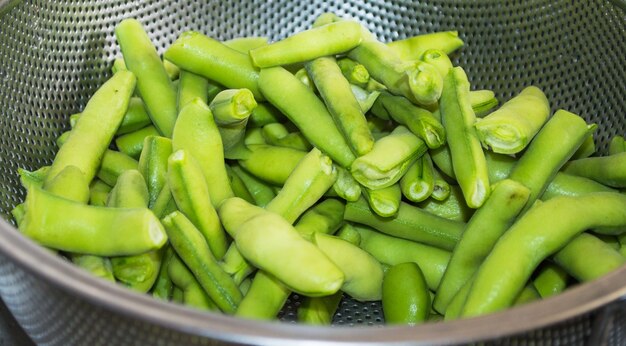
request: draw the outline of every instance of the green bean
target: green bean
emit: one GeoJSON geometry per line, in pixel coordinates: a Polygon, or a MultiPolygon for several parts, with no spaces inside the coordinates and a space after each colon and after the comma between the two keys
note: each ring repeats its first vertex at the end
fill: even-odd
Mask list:
{"type": "Polygon", "coordinates": [[[524,89],[515,97],[506,102],[497,110],[482,119],[478,119],[475,125],[476,131],[483,145],[488,148],[497,153],[510,154],[515,154],[523,150],[530,142],[546,122],[550,114],[550,105],[544,93],[537,87],[531,86],[524,89]]]}
{"type": "Polygon", "coordinates": [[[351,21],[342,21],[332,23],[300,32],[280,41],[254,49],[249,52],[251,58],[254,65],[263,68],[290,64],[312,60],[320,57],[334,55],[346,52],[359,45],[361,41],[361,27],[359,23],[351,21]]]}
{"type": "Polygon", "coordinates": [[[174,251],[169,244],[165,248],[160,269],[152,289],[152,296],[158,299],[167,301],[171,298],[174,285],[171,278],[169,276],[168,270],[169,264],[171,260],[174,255],[174,251]]]}
{"type": "Polygon", "coordinates": [[[413,134],[405,126],[398,126],[391,134],[377,141],[371,151],[367,154],[359,157],[352,163],[351,172],[354,178],[364,186],[370,189],[379,189],[388,187],[398,182],[409,168],[420,156],[426,152],[427,148],[424,142],[413,134]]]}
{"type": "Polygon", "coordinates": [[[532,282],[539,294],[543,299],[560,293],[566,289],[569,276],[563,269],[555,264],[548,262],[541,267],[532,282]]]}
{"type": "Polygon", "coordinates": [[[410,131],[423,140],[424,140],[430,149],[434,149],[439,147],[445,143],[446,139],[446,133],[443,126],[440,121],[435,118],[432,113],[424,109],[414,105],[404,97],[392,95],[386,92],[382,92],[376,102],[380,102],[384,110],[386,110],[390,118],[399,123],[406,126],[410,131]]]}
{"type": "Polygon", "coordinates": [[[219,133],[219,131],[210,108],[199,99],[194,99],[185,106],[179,115],[174,130],[172,142],[174,152],[183,148],[199,163],[206,180],[212,204],[216,207],[222,201],[234,195],[231,189],[224,162],[224,154],[223,145],[219,133]]]}
{"type": "Polygon", "coordinates": [[[311,91],[315,93],[317,90],[315,85],[309,76],[309,74],[306,69],[302,67],[294,73],[294,76],[304,85],[311,91]]]}
{"type": "Polygon", "coordinates": [[[381,232],[394,236],[415,241],[449,250],[452,250],[460,238],[464,227],[463,223],[446,219],[429,213],[411,205],[401,202],[398,212],[395,216],[387,218],[380,217],[371,211],[368,204],[362,197],[358,202],[350,202],[346,204],[346,210],[344,216],[345,220],[365,224],[376,229],[381,232]]]}
{"type": "Polygon", "coordinates": [[[177,109],[179,113],[182,110],[186,104],[197,98],[199,98],[203,103],[208,104],[208,96],[209,82],[206,78],[188,71],[182,70],[180,76],[177,97],[177,109]]]}
{"type": "Polygon", "coordinates": [[[140,23],[134,19],[123,19],[115,29],[115,34],[121,49],[127,69],[137,75],[137,89],[143,100],[149,115],[154,125],[163,136],[171,137],[177,114],[176,99],[176,92],[161,60],[152,42],[140,23]]]}
{"type": "Polygon", "coordinates": [[[157,217],[161,218],[177,209],[176,203],[172,195],[169,185],[166,180],[165,184],[159,193],[154,203],[150,208],[154,212],[157,217]]]}
{"type": "MultiPolygon", "coordinates": [[[[351,243],[355,245],[359,245],[360,247],[361,239],[361,234],[356,230],[354,226],[349,223],[345,223],[337,233],[336,232],[337,236],[338,237],[351,243]]],[[[383,266],[383,271],[387,270],[383,266]]]]}
{"type": "Polygon", "coordinates": [[[181,72],[180,68],[173,63],[166,59],[163,59],[162,62],[168,76],[172,81],[179,79],[180,72],[181,72]]]}
{"type": "Polygon", "coordinates": [[[142,174],[137,170],[128,170],[121,175],[112,190],[110,191],[107,202],[107,206],[115,208],[148,208],[149,194],[147,185],[142,174]]]}
{"type": "Polygon", "coordinates": [[[374,257],[357,246],[347,241],[337,237],[319,232],[313,234],[313,243],[344,273],[345,277],[341,290],[353,298],[359,301],[371,301],[380,300],[382,296],[383,272],[380,264],[374,257]]]}
{"type": "Polygon", "coordinates": [[[422,54],[421,60],[435,67],[443,79],[448,74],[449,70],[453,68],[453,64],[447,54],[443,51],[439,49],[429,49],[422,54]]]}
{"type": "Polygon", "coordinates": [[[458,243],[454,249],[444,276],[438,288],[433,305],[436,310],[443,313],[448,305],[464,284],[469,281],[498,240],[511,225],[526,204],[530,194],[530,190],[519,183],[512,180],[503,180],[493,186],[493,191],[483,206],[477,210],[467,224],[458,243]]]}
{"type": "Polygon", "coordinates": [[[374,140],[369,129],[364,115],[359,104],[353,94],[349,83],[343,75],[334,57],[322,57],[305,64],[306,70],[313,81],[331,115],[346,139],[353,151],[358,157],[370,152],[374,144],[374,140]]]}
{"type": "Polygon", "coordinates": [[[280,146],[305,151],[310,151],[312,147],[300,132],[290,133],[284,125],[280,123],[271,123],[263,126],[262,133],[267,143],[276,146],[280,146]]]}
{"type": "Polygon", "coordinates": [[[571,161],[566,163],[563,168],[564,173],[575,175],[591,179],[598,182],[611,187],[620,188],[626,187],[626,152],[622,152],[607,156],[585,158],[571,161]]]}
{"type": "Polygon", "coordinates": [[[429,155],[425,153],[414,163],[400,180],[400,186],[404,197],[413,202],[420,202],[425,200],[432,194],[434,187],[433,165],[429,155]]]}
{"type": "Polygon", "coordinates": [[[63,132],[56,140],[55,143],[59,149],[65,142],[66,142],[69,137],[71,133],[71,131],[65,131],[67,132],[63,132]]]}
{"type": "Polygon", "coordinates": [[[221,268],[227,273],[231,275],[236,284],[240,285],[250,274],[254,272],[255,268],[251,266],[249,262],[243,257],[237,248],[236,243],[231,243],[231,244],[219,263],[221,268]]]}
{"type": "Polygon", "coordinates": [[[367,201],[371,209],[378,215],[382,217],[391,217],[397,214],[399,209],[402,196],[401,187],[397,183],[390,186],[376,190],[372,190],[365,187],[362,189],[363,195],[367,201]]]}
{"type": "Polygon", "coordinates": [[[511,305],[539,263],[565,245],[572,239],[586,229],[599,226],[626,226],[626,215],[623,211],[626,207],[626,197],[616,193],[594,193],[578,197],[557,197],[537,205],[526,212],[502,237],[495,246],[478,271],[461,315],[465,317],[479,315],[503,309],[511,305]],[[549,228],[551,232],[544,232],[549,228]]]}
{"type": "Polygon", "coordinates": [[[160,248],[166,242],[167,238],[160,223],[148,209],[116,209],[88,206],[55,196],[38,188],[33,186],[29,190],[26,200],[26,214],[20,225],[20,230],[27,236],[47,247],[71,252],[104,256],[132,255],[160,248]],[[65,215],[72,215],[71,220],[65,215]]]}
{"type": "Polygon", "coordinates": [[[362,65],[358,63],[353,60],[347,58],[343,58],[336,61],[339,67],[341,72],[348,82],[361,88],[366,88],[370,79],[370,75],[366,68],[362,65]]]}
{"type": "Polygon", "coordinates": [[[254,204],[261,207],[265,207],[276,195],[272,189],[272,188],[244,170],[238,165],[233,165],[232,168],[233,172],[241,179],[247,189],[250,193],[254,201],[254,204]]]}
{"type": "Polygon", "coordinates": [[[111,282],[115,282],[115,277],[113,276],[113,272],[110,260],[105,257],[96,256],[92,255],[76,254],[72,254],[71,257],[72,263],[81,268],[84,269],[94,276],[111,282]]]}
{"type": "Polygon", "coordinates": [[[292,290],[305,295],[320,296],[331,294],[337,291],[343,283],[344,276],[340,269],[334,264],[314,245],[304,240],[286,219],[277,214],[252,205],[238,198],[232,198],[225,201],[219,208],[219,214],[225,229],[233,237],[241,254],[256,267],[269,273],[274,276],[292,290]]]}
{"type": "Polygon", "coordinates": [[[112,187],[107,184],[100,179],[96,179],[91,182],[90,189],[89,204],[95,206],[105,206],[107,201],[109,192],[111,191],[112,187]]]}
{"type": "Polygon", "coordinates": [[[327,199],[312,207],[303,213],[294,227],[302,237],[310,241],[315,233],[334,234],[343,223],[343,217],[345,209],[345,204],[333,198],[327,199]]]}
{"type": "MultiPolygon", "coordinates": [[[[432,198],[438,201],[443,201],[447,200],[450,195],[451,191],[451,186],[442,176],[437,169],[433,168],[433,190],[431,194],[432,198]]],[[[464,203],[464,205],[468,205],[464,203]]],[[[462,189],[461,192],[462,194],[462,189]]]]}
{"type": "MultiPolygon", "coordinates": [[[[365,114],[373,107],[381,92],[376,90],[372,91],[369,91],[358,86],[353,84],[350,85],[351,90],[359,105],[361,110],[365,114]]],[[[368,122],[368,127],[371,131],[371,129],[368,122]]]]}
{"type": "Polygon", "coordinates": [[[238,161],[239,165],[248,172],[258,178],[269,183],[277,185],[283,185],[300,160],[307,154],[306,152],[290,148],[265,145],[250,145],[249,149],[253,152],[247,159],[238,161]]]}
{"type": "Polygon", "coordinates": [[[576,160],[585,158],[589,157],[594,154],[596,150],[593,133],[589,133],[581,145],[572,156],[570,160],[576,160]]]}
{"type": "Polygon", "coordinates": [[[177,255],[173,255],[167,266],[168,275],[171,279],[174,285],[183,291],[183,303],[188,306],[204,310],[220,310],[217,306],[206,293],[191,272],[177,255]]]}
{"type": "Polygon", "coordinates": [[[461,191],[459,187],[455,185],[449,185],[450,189],[449,197],[440,202],[432,197],[418,204],[417,206],[425,211],[444,218],[461,222],[467,222],[475,211],[466,205],[461,191]]]}
{"type": "Polygon", "coordinates": [[[150,125],[142,129],[120,136],[115,139],[115,143],[119,151],[137,160],[140,156],[143,148],[145,138],[151,136],[160,136],[157,130],[154,126],[150,125]]]}
{"type": "Polygon", "coordinates": [[[148,206],[152,209],[159,194],[165,185],[167,178],[167,161],[172,152],[172,141],[168,138],[157,136],[150,136],[145,138],[143,148],[139,160],[138,169],[144,177],[149,193],[149,202],[148,206]]]}
{"type": "Polygon", "coordinates": [[[246,89],[229,89],[218,93],[211,102],[209,106],[214,116],[222,140],[224,151],[228,152],[243,140],[248,119],[252,111],[257,105],[252,93],[246,89]]]}
{"type": "Polygon", "coordinates": [[[582,233],[574,238],[561,249],[553,256],[554,261],[569,274],[581,282],[590,281],[602,276],[622,266],[626,260],[620,253],[609,245],[593,235],[586,233],[582,233]]]}
{"type": "Polygon", "coordinates": [[[80,203],[87,204],[90,196],[89,181],[83,172],[78,168],[76,166],[68,165],[53,178],[45,181],[42,187],[44,189],[48,192],[61,197],[80,203]]]}
{"type": "Polygon", "coordinates": [[[138,161],[123,153],[106,149],[102,157],[100,167],[97,173],[97,177],[106,183],[112,186],[116,183],[118,177],[125,171],[138,168],[138,161]]]}
{"type": "Polygon", "coordinates": [[[87,180],[91,181],[96,174],[104,154],[122,120],[128,106],[131,94],[135,86],[135,76],[129,72],[121,72],[116,74],[101,86],[91,98],[82,113],[80,119],[63,145],[58,151],[47,176],[46,180],[52,179],[67,166],[71,165],[75,166],[85,174],[87,180]]]}
{"type": "Polygon", "coordinates": [[[314,148],[300,161],[289,176],[280,192],[267,204],[265,208],[280,215],[291,224],[297,220],[301,214],[318,201],[329,188],[333,185],[337,178],[337,173],[329,157],[322,154],[318,149],[314,148]]]}
{"type": "Polygon", "coordinates": [[[431,302],[428,289],[422,272],[417,264],[413,262],[408,262],[399,264],[393,266],[385,275],[382,287],[382,304],[385,322],[389,324],[401,324],[414,325],[422,323],[426,320],[430,313],[430,309],[431,302]]]}
{"type": "Polygon", "coordinates": [[[117,130],[116,135],[119,136],[139,130],[153,124],[145,108],[144,103],[139,97],[131,97],[126,113],[123,118],[122,122],[117,130]]]}
{"type": "Polygon", "coordinates": [[[526,209],[530,207],[542,194],[564,163],[570,158],[586,137],[596,127],[587,125],[583,119],[572,113],[559,109],[539,132],[515,165],[509,176],[510,179],[520,182],[532,191],[526,209]]]}
{"type": "Polygon", "coordinates": [[[299,305],[297,313],[298,322],[311,325],[330,325],[342,298],[342,292],[340,291],[329,296],[321,297],[306,297],[300,305],[299,305]]]}
{"type": "Polygon", "coordinates": [[[242,298],[242,295],[233,279],[219,266],[209,248],[203,236],[187,218],[182,213],[175,211],[164,218],[162,222],[168,234],[171,244],[177,253],[193,274],[199,283],[209,296],[224,313],[230,314],[234,313],[242,298]]]}
{"type": "Polygon", "coordinates": [[[358,200],[361,196],[362,189],[360,185],[354,178],[350,172],[343,168],[339,166],[335,166],[337,173],[337,179],[332,189],[338,196],[347,201],[353,202],[358,200]]]}
{"type": "Polygon", "coordinates": [[[179,209],[193,224],[201,233],[209,246],[211,252],[216,259],[220,259],[225,254],[227,247],[227,239],[216,212],[211,203],[211,196],[201,168],[194,158],[185,150],[181,149],[173,153],[168,159],[167,178],[166,178],[174,199],[179,209]]]}
{"type": "Polygon", "coordinates": [[[248,202],[256,205],[255,201],[252,195],[248,190],[242,179],[238,175],[234,173],[231,167],[227,163],[226,169],[230,184],[233,191],[235,197],[242,198],[248,202]]]}
{"type": "Polygon", "coordinates": [[[249,119],[249,125],[255,127],[262,127],[268,124],[282,122],[286,120],[285,116],[277,109],[269,103],[258,103],[256,108],[252,112],[249,119]]]}
{"type": "Polygon", "coordinates": [[[127,68],[123,58],[116,58],[113,63],[112,67],[111,68],[111,72],[114,74],[120,71],[127,71],[127,68]]]}
{"type": "Polygon", "coordinates": [[[540,295],[533,285],[529,284],[524,287],[520,293],[516,298],[512,306],[518,306],[522,305],[541,299],[540,295]]]}
{"type": "Polygon", "coordinates": [[[444,31],[442,32],[438,32],[419,35],[400,40],[394,41],[387,44],[394,51],[404,60],[413,60],[420,59],[428,49],[439,49],[449,54],[455,51],[464,45],[464,43],[462,39],[458,37],[458,31],[444,31]]]}
{"type": "Polygon", "coordinates": [[[623,137],[619,136],[615,135],[617,136],[613,136],[610,142],[608,152],[609,155],[612,155],[624,152],[626,151],[626,139],[623,137]]]}
{"type": "Polygon", "coordinates": [[[322,102],[290,73],[284,69],[279,67],[275,68],[263,69],[260,73],[259,88],[268,100],[294,123],[311,144],[319,149],[343,167],[350,167],[355,158],[346,141],[333,121],[331,116],[322,102]],[[284,95],[290,95],[289,99],[284,95]]]}
{"type": "Polygon", "coordinates": [[[215,97],[218,94],[226,88],[222,86],[214,83],[215,82],[209,82],[208,86],[207,99],[207,104],[209,104],[215,97]]]}
{"type": "Polygon", "coordinates": [[[444,321],[454,320],[460,318],[463,308],[472,285],[474,280],[473,276],[466,284],[465,283],[448,305],[444,315],[444,321]]]}
{"type": "Polygon", "coordinates": [[[265,320],[275,318],[287,299],[291,292],[285,285],[269,274],[263,271],[258,271],[252,281],[251,287],[235,313],[236,316],[251,319],[261,319],[265,320]]]}
{"type": "Polygon", "coordinates": [[[472,109],[474,110],[476,117],[483,117],[496,107],[498,106],[499,102],[495,95],[494,91],[488,90],[477,90],[473,91],[470,91],[470,101],[472,105],[472,109]]]}
{"type": "Polygon", "coordinates": [[[259,75],[248,55],[231,48],[218,41],[197,32],[183,32],[176,41],[165,51],[164,56],[184,70],[189,71],[232,89],[245,88],[251,91],[257,101],[263,101],[263,97],[257,86],[259,75]]]}
{"type": "Polygon", "coordinates": [[[490,192],[490,185],[485,157],[479,140],[473,126],[476,119],[469,100],[469,82],[463,69],[459,67],[454,67],[445,78],[444,89],[440,104],[443,125],[447,134],[447,139],[451,157],[454,174],[463,192],[467,205],[472,208],[479,208],[488,197],[490,192]]]}
{"type": "Polygon", "coordinates": [[[225,45],[229,47],[242,53],[247,53],[251,50],[260,47],[265,46],[269,44],[267,37],[239,37],[224,42],[225,45]]]}

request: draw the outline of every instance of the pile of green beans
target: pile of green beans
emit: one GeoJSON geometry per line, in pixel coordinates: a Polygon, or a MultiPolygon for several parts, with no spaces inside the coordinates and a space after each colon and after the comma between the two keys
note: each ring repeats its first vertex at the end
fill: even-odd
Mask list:
{"type": "Polygon", "coordinates": [[[449,58],[464,44],[456,31],[431,33],[389,43],[380,42],[359,23],[327,12],[316,19],[311,28],[274,43],[262,37],[245,37],[221,42],[198,32],[184,32],[160,57],[140,22],[125,18],[114,30],[123,56],[115,60],[112,77],[97,90],[81,113],[70,116],[70,130],[58,137],[59,150],[51,166],[18,172],[28,197],[11,212],[22,233],[94,275],[137,291],[194,308],[254,319],[274,320],[292,291],[304,297],[296,316],[304,324],[330,324],[344,294],[358,301],[381,301],[387,324],[415,324],[482,315],[558,294],[572,285],[602,276],[626,263],[626,147],[623,136],[612,139],[608,156],[596,156],[593,133],[597,126],[564,109],[551,113],[548,100],[540,87],[527,86],[500,106],[493,90],[473,90],[468,75],[449,58]]]}

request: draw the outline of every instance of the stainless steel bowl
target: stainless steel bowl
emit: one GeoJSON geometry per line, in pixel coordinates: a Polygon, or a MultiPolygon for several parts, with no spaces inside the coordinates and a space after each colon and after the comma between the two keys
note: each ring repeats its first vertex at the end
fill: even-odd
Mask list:
{"type": "Polygon", "coordinates": [[[618,299],[626,294],[626,267],[591,283],[581,284],[556,297],[485,317],[413,327],[376,327],[382,320],[380,306],[344,300],[332,327],[309,327],[292,323],[299,297],[293,295],[281,315],[282,322],[255,322],[191,310],[184,307],[158,301],[92,277],[26,239],[13,227],[9,211],[25,197],[16,172],[18,167],[33,169],[51,162],[56,150],[54,139],[68,128],[68,116],[80,110],[97,87],[110,75],[110,66],[119,52],[112,29],[125,16],[141,19],[161,53],[183,30],[196,29],[220,39],[251,35],[267,35],[276,40],[308,27],[317,15],[328,10],[362,21],[384,42],[434,30],[458,30],[467,44],[454,60],[465,68],[474,87],[493,89],[501,99],[507,99],[527,85],[534,84],[544,89],[554,109],[566,108],[599,125],[596,143],[605,152],[611,135],[626,134],[626,3],[621,0],[531,0],[515,0],[349,1],[316,0],[310,1],[120,1],[36,0],[32,1],[0,1],[0,171],[0,296],[32,339],[39,344],[59,345],[88,344],[212,345],[229,343],[238,344],[307,345],[318,344],[397,344],[465,343],[482,340],[495,344],[577,344],[609,342],[624,343],[626,305],[618,299]]]}

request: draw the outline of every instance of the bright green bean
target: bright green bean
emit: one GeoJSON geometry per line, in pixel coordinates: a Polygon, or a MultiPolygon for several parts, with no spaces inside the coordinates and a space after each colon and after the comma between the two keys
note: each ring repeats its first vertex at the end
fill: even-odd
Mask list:
{"type": "Polygon", "coordinates": [[[378,215],[382,217],[391,217],[397,214],[399,209],[402,196],[401,187],[397,183],[384,188],[375,190],[371,190],[365,187],[362,189],[363,195],[367,201],[371,209],[378,215]]]}
{"type": "Polygon", "coordinates": [[[567,286],[569,275],[560,267],[555,264],[548,262],[541,267],[532,282],[535,288],[543,299],[561,293],[567,286]]]}
{"type": "Polygon", "coordinates": [[[611,140],[609,145],[608,154],[611,155],[617,154],[626,151],[626,139],[623,137],[615,135],[611,140]]]}
{"type": "Polygon", "coordinates": [[[254,204],[261,207],[265,207],[276,195],[271,187],[266,184],[247,172],[237,165],[233,165],[232,168],[233,172],[240,178],[251,195],[254,201],[254,204]]]}
{"type": "Polygon", "coordinates": [[[152,122],[145,108],[144,103],[141,98],[137,97],[132,97],[129,103],[128,108],[122,122],[117,130],[116,135],[118,136],[122,135],[139,130],[143,128],[152,124],[152,122]]]}
{"type": "Polygon", "coordinates": [[[302,237],[310,241],[315,233],[334,234],[343,223],[343,217],[346,205],[338,200],[330,198],[323,201],[307,210],[299,219],[294,227],[302,237]]]}
{"type": "Polygon", "coordinates": [[[429,49],[422,54],[421,60],[435,67],[443,79],[448,74],[449,70],[453,68],[453,64],[447,54],[443,51],[439,49],[429,49]]]}
{"type": "Polygon", "coordinates": [[[299,305],[297,313],[298,322],[311,325],[330,325],[342,298],[342,292],[340,291],[329,296],[323,297],[306,297],[300,305],[299,305]]]}
{"type": "Polygon", "coordinates": [[[159,136],[158,130],[153,126],[151,125],[133,132],[128,133],[118,137],[115,139],[115,143],[119,151],[137,160],[140,156],[143,148],[145,138],[149,136],[159,136]]]}
{"type": "Polygon", "coordinates": [[[566,163],[563,168],[564,173],[585,177],[606,185],[617,188],[626,188],[626,152],[622,152],[607,156],[593,157],[575,160],[566,163]]]}
{"type": "Polygon", "coordinates": [[[251,287],[235,313],[236,316],[251,319],[259,319],[266,320],[275,318],[278,313],[285,303],[291,292],[285,285],[269,274],[263,271],[258,271],[252,281],[251,287]]]}
{"type": "Polygon", "coordinates": [[[422,272],[417,264],[413,262],[408,262],[399,264],[393,266],[385,275],[382,287],[382,304],[385,322],[389,324],[401,324],[414,325],[422,323],[426,320],[430,313],[431,307],[431,302],[429,292],[422,272]]]}
{"type": "Polygon", "coordinates": [[[359,86],[361,88],[366,88],[370,78],[369,72],[367,70],[364,66],[358,63],[353,60],[347,58],[343,58],[336,61],[339,67],[341,72],[348,82],[351,84],[359,86]]]}
{"type": "Polygon", "coordinates": [[[450,192],[449,197],[441,201],[431,198],[418,204],[418,207],[428,212],[444,218],[462,222],[467,222],[470,218],[475,210],[466,205],[461,191],[459,187],[455,185],[450,185],[450,192]]]}
{"type": "Polygon", "coordinates": [[[244,160],[237,161],[241,167],[254,176],[269,183],[277,185],[283,185],[291,173],[295,168],[302,158],[306,156],[306,152],[290,148],[265,145],[250,145],[249,148],[252,152],[250,156],[244,160]]]}
{"type": "MultiPolygon", "coordinates": [[[[359,105],[361,110],[364,114],[368,112],[373,107],[381,92],[376,90],[372,91],[369,91],[358,86],[353,84],[350,85],[351,90],[359,105]]],[[[368,122],[368,127],[371,131],[371,128],[368,122]]]]}
{"type": "Polygon", "coordinates": [[[237,248],[236,243],[231,243],[231,244],[219,263],[221,268],[227,273],[231,275],[236,284],[240,285],[255,269],[250,264],[241,254],[237,248]]]}
{"type": "Polygon", "coordinates": [[[132,19],[123,19],[115,29],[115,34],[121,49],[127,69],[137,75],[137,89],[143,100],[149,115],[154,125],[163,136],[171,137],[177,114],[176,93],[169,76],[152,42],[139,21],[132,19]]]}
{"type": "Polygon", "coordinates": [[[208,105],[208,97],[209,81],[202,76],[183,70],[180,75],[177,97],[177,109],[179,113],[187,104],[197,98],[198,98],[208,105]]]}
{"type": "Polygon", "coordinates": [[[224,151],[228,152],[243,140],[248,119],[251,113],[257,105],[253,95],[248,89],[229,89],[218,93],[211,102],[209,106],[214,116],[222,140],[224,151]]]}
{"type": "Polygon", "coordinates": [[[112,187],[107,184],[100,179],[96,179],[91,182],[90,189],[89,204],[95,206],[105,206],[108,198],[108,194],[111,192],[112,187]]]}
{"type": "Polygon", "coordinates": [[[533,285],[529,284],[524,287],[520,293],[516,298],[512,306],[517,306],[522,305],[541,299],[541,297],[539,293],[535,288],[533,285]]]}
{"type": "Polygon", "coordinates": [[[400,40],[394,41],[386,44],[391,48],[404,60],[413,60],[420,59],[428,49],[439,49],[443,51],[447,54],[451,53],[462,47],[464,43],[461,38],[458,37],[458,31],[444,31],[442,32],[438,32],[419,35],[400,40]]]}
{"type": "Polygon", "coordinates": [[[282,122],[286,120],[285,116],[277,109],[269,103],[258,103],[256,108],[252,112],[249,119],[249,125],[255,127],[262,127],[268,124],[274,123],[278,123],[282,122]]]}
{"type": "MultiPolygon", "coordinates": [[[[443,201],[447,200],[450,195],[451,191],[451,186],[442,176],[437,169],[433,168],[433,190],[431,194],[432,198],[438,201],[443,201]]],[[[467,205],[464,200],[464,205],[467,206],[467,205]]],[[[461,192],[462,194],[462,189],[461,192]]]]}
{"type": "Polygon", "coordinates": [[[173,255],[169,262],[167,267],[168,275],[171,279],[173,284],[175,285],[183,291],[183,302],[185,305],[204,310],[220,310],[217,306],[205,292],[190,270],[188,269],[179,256],[173,255]]]}
{"type": "Polygon", "coordinates": [[[172,152],[172,142],[169,138],[157,136],[150,136],[145,138],[143,148],[139,160],[138,169],[145,179],[149,194],[149,202],[148,207],[153,208],[158,196],[165,185],[167,179],[168,159],[172,152]]]}
{"type": "Polygon", "coordinates": [[[174,255],[174,251],[170,245],[168,244],[165,248],[162,260],[160,269],[152,289],[152,296],[158,299],[168,301],[171,297],[174,286],[168,272],[169,263],[171,259],[174,255]]]}
{"type": "Polygon", "coordinates": [[[470,91],[470,101],[472,105],[472,109],[474,110],[476,117],[483,117],[496,107],[499,103],[498,99],[495,97],[495,93],[490,90],[477,90],[473,91],[470,91]]]}
{"type": "Polygon", "coordinates": [[[432,194],[434,187],[434,178],[433,165],[429,155],[425,153],[413,164],[400,180],[400,186],[404,197],[413,202],[420,202],[425,200],[432,194]]]}
{"type": "Polygon", "coordinates": [[[360,184],[356,181],[350,172],[343,168],[339,166],[335,166],[337,173],[337,179],[332,189],[337,195],[347,201],[353,202],[358,200],[361,196],[362,189],[360,184]]]}
{"type": "Polygon", "coordinates": [[[593,133],[589,133],[582,144],[581,145],[572,156],[570,160],[576,160],[585,158],[589,157],[595,153],[596,151],[595,143],[593,133]]]}
{"type": "Polygon", "coordinates": [[[248,190],[242,179],[238,175],[233,172],[232,168],[228,165],[225,165],[226,169],[229,179],[231,187],[233,191],[235,197],[242,198],[248,202],[256,205],[255,201],[252,195],[248,190]]]}
{"type": "Polygon", "coordinates": [[[225,45],[242,53],[247,53],[251,50],[260,47],[265,46],[269,44],[268,37],[239,37],[224,42],[225,45]]]}

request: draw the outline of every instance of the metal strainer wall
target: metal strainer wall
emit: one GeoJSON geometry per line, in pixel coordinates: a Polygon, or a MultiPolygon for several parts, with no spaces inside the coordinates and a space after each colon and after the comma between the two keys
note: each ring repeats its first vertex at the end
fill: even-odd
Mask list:
{"type": "MultiPolygon", "coordinates": [[[[120,54],[113,34],[114,26],[124,17],[136,17],[142,22],[161,53],[182,31],[194,29],[219,39],[256,35],[278,39],[307,28],[318,14],[329,11],[361,21],[384,42],[438,30],[458,30],[467,45],[453,58],[467,70],[473,89],[492,88],[501,100],[506,100],[529,84],[537,85],[546,92],[553,109],[564,108],[600,125],[595,139],[601,151],[605,151],[611,135],[626,134],[626,13],[615,4],[621,1],[503,0],[356,1],[313,0],[309,1],[196,1],[79,1],[75,0],[47,1],[20,1],[15,7],[0,12],[0,182],[0,212],[5,220],[10,220],[10,211],[24,196],[16,172],[18,167],[33,169],[51,162],[56,150],[54,139],[69,128],[68,117],[83,108],[89,97],[109,75],[113,59],[120,54]]],[[[39,341],[67,344],[50,333],[49,325],[36,322],[38,316],[27,313],[49,306],[47,321],[72,320],[76,329],[75,341],[85,343],[88,327],[67,312],[81,311],[87,303],[76,300],[3,260],[0,264],[0,294],[30,334],[39,341]]],[[[535,332],[536,339],[520,338],[522,344],[546,340],[561,340],[581,344],[591,333],[590,316],[583,316],[575,321],[550,331],[535,332]]],[[[354,305],[343,303],[338,324],[376,324],[381,321],[375,306],[354,305]]],[[[145,333],[161,333],[163,343],[196,340],[186,335],[163,331],[140,322],[131,322],[126,335],[146,340],[145,333]]],[[[93,312],[95,317],[107,315],[107,311],[99,308],[93,312]]],[[[107,325],[98,324],[102,333],[110,333],[107,325]]],[[[293,318],[288,308],[283,315],[286,321],[293,318]]],[[[85,321],[94,320],[88,315],[80,317],[85,321]]],[[[115,340],[127,340],[118,333],[115,340]]]]}

